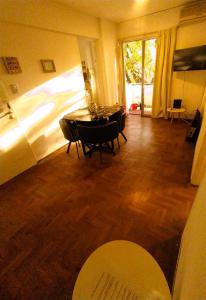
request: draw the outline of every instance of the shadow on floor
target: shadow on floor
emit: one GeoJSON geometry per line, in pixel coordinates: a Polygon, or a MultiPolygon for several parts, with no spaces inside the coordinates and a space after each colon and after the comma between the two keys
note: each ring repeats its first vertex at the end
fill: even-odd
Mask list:
{"type": "Polygon", "coordinates": [[[160,266],[165,275],[166,278],[171,292],[173,288],[173,287],[176,268],[179,251],[180,247],[181,239],[181,234],[178,235],[168,240],[162,242],[154,246],[150,249],[149,250],[150,254],[154,257],[160,266]]]}

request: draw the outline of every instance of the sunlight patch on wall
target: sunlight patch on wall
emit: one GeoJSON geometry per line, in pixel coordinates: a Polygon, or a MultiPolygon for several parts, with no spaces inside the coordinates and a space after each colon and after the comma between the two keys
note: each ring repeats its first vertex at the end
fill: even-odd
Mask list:
{"type": "Polygon", "coordinates": [[[59,120],[63,118],[65,115],[73,112],[78,109],[82,106],[84,105],[84,101],[79,99],[80,100],[65,111],[59,115],[51,125],[45,132],[46,137],[47,136],[51,134],[53,132],[58,129],[59,131],[59,120]]]}
{"type": "Polygon", "coordinates": [[[27,118],[26,118],[20,122],[18,126],[7,132],[7,133],[0,137],[0,149],[5,151],[18,141],[26,132],[28,130],[36,123],[43,119],[46,115],[50,113],[53,108],[55,107],[55,103],[51,102],[40,107],[35,111],[27,118]]]}
{"type": "Polygon", "coordinates": [[[55,149],[58,149],[65,142],[59,126],[59,120],[66,114],[72,112],[78,108],[86,106],[84,83],[80,66],[77,67],[62,74],[44,83],[28,92],[11,102],[11,105],[14,111],[14,114],[18,120],[18,126],[7,132],[0,138],[0,148],[5,151],[9,150],[22,136],[26,137],[37,159],[40,159],[55,149]]]}
{"type": "Polygon", "coordinates": [[[12,129],[0,137],[0,149],[1,151],[5,151],[7,150],[19,140],[23,136],[24,132],[23,132],[21,127],[19,126],[17,127],[12,129]]]}
{"type": "Polygon", "coordinates": [[[148,0],[135,0],[134,2],[134,6],[137,7],[145,6],[147,4],[148,0]]]}
{"type": "Polygon", "coordinates": [[[51,102],[47,104],[46,104],[39,108],[35,111],[27,118],[20,122],[20,126],[24,132],[25,132],[30,129],[30,128],[41,120],[53,110],[55,106],[55,103],[51,102]]]}
{"type": "MultiPolygon", "coordinates": [[[[72,103],[81,100],[79,99],[83,99],[85,102],[85,90],[83,90],[77,93],[77,94],[71,97],[67,100],[64,102],[63,106],[67,106],[72,103]]],[[[67,113],[69,113],[68,111],[67,113]]]]}

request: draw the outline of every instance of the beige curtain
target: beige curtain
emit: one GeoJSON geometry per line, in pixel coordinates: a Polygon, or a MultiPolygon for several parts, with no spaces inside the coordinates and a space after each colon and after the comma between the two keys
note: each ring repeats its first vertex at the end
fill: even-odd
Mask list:
{"type": "Polygon", "coordinates": [[[152,116],[156,118],[159,117],[163,117],[167,115],[167,109],[170,105],[171,99],[172,72],[173,53],[175,48],[176,38],[176,28],[172,28],[167,30],[161,31],[158,39],[157,40],[157,58],[154,86],[153,101],[152,116]]]}
{"type": "Polygon", "coordinates": [[[204,172],[203,178],[200,185],[192,208],[187,222],[183,233],[180,253],[178,262],[173,295],[173,300],[202,300],[206,299],[206,257],[205,259],[206,251],[206,224],[205,220],[206,204],[206,169],[204,172]]]}
{"type": "Polygon", "coordinates": [[[119,104],[124,105],[126,105],[125,89],[124,78],[124,73],[123,56],[123,43],[119,41],[117,45],[117,57],[118,81],[118,94],[119,104]]]}
{"type": "Polygon", "coordinates": [[[195,185],[199,185],[204,173],[206,169],[206,89],[205,87],[205,92],[203,96],[202,102],[199,108],[203,117],[202,122],[201,128],[198,139],[196,144],[194,157],[193,162],[191,177],[191,183],[195,185]]]}

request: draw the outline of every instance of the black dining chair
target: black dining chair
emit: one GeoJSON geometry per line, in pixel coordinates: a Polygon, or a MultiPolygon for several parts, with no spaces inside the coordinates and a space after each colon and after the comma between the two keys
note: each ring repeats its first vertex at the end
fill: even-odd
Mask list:
{"type": "Polygon", "coordinates": [[[121,119],[122,111],[120,110],[116,112],[109,117],[109,122],[116,121],[118,124],[119,127],[121,123],[121,119]]]}
{"type": "Polygon", "coordinates": [[[123,110],[120,110],[109,117],[109,121],[111,122],[112,121],[116,121],[118,124],[118,129],[120,134],[121,132],[121,134],[125,140],[126,142],[127,140],[127,139],[124,133],[123,132],[123,131],[125,127],[125,123],[126,115],[125,111],[123,114],[122,111],[123,110]]]}
{"type": "Polygon", "coordinates": [[[91,127],[80,125],[77,126],[79,134],[80,139],[82,144],[82,148],[85,155],[89,154],[90,158],[93,151],[98,150],[100,151],[100,159],[102,158],[103,144],[107,145],[109,150],[113,153],[113,156],[115,154],[114,149],[114,140],[119,138],[118,137],[119,132],[118,128],[118,124],[115,120],[114,122],[110,122],[104,125],[99,126],[91,127]],[[89,151],[86,151],[86,145],[89,149],[89,151]],[[109,147],[109,142],[111,142],[111,147],[109,147]]]}
{"type": "Polygon", "coordinates": [[[100,118],[100,119],[89,121],[76,121],[76,124],[79,125],[90,127],[93,127],[103,125],[107,123],[107,119],[103,118],[100,118]]]}
{"type": "Polygon", "coordinates": [[[76,123],[68,120],[66,119],[61,119],[59,122],[61,128],[64,136],[69,142],[68,144],[67,151],[65,152],[69,153],[70,147],[72,142],[75,142],[77,154],[79,159],[79,155],[78,146],[79,136],[76,123]]]}
{"type": "Polygon", "coordinates": [[[120,132],[121,134],[125,140],[126,142],[127,140],[127,139],[124,133],[123,134],[123,129],[124,131],[125,127],[126,113],[124,112],[121,116],[121,121],[120,132]]]}

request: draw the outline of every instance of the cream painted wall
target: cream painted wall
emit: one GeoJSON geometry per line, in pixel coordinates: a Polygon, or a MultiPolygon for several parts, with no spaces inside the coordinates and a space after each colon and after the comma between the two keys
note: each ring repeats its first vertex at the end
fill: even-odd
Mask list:
{"type": "Polygon", "coordinates": [[[16,1],[0,0],[0,20],[4,21],[32,26],[47,29],[58,32],[83,36],[95,38],[99,38],[99,26],[98,19],[94,17],[87,15],[69,8],[65,5],[54,2],[51,0],[43,0],[45,1],[37,0],[14,0],[16,1]]]}
{"type": "Polygon", "coordinates": [[[28,142],[24,134],[18,130],[19,124],[17,120],[15,119],[12,120],[7,117],[0,119],[0,128],[1,132],[0,137],[0,185],[15,176],[27,169],[36,163],[36,159],[28,142]],[[5,148],[6,146],[6,152],[5,148]]]}
{"type": "Polygon", "coordinates": [[[157,13],[150,15],[142,17],[120,23],[118,27],[118,38],[121,39],[125,39],[129,37],[135,37],[149,33],[151,33],[166,29],[177,25],[179,21],[180,8],[174,8],[176,9],[171,9],[166,11],[157,13]]]}
{"type": "Polygon", "coordinates": [[[99,103],[112,104],[116,102],[117,96],[117,89],[116,74],[114,70],[116,55],[116,25],[111,22],[97,19],[81,13],[60,4],[50,1],[19,0],[13,1],[1,0],[0,5],[0,56],[17,56],[23,71],[21,74],[9,75],[0,60],[0,75],[7,89],[10,103],[15,114],[15,120],[6,122],[4,132],[0,132],[0,168],[4,171],[6,161],[11,163],[7,167],[7,174],[0,178],[0,184],[25,170],[42,158],[58,148],[65,143],[58,124],[59,119],[67,112],[77,109],[80,105],[84,105],[83,79],[80,62],[80,56],[77,39],[80,36],[96,39],[97,59],[99,86],[99,103]],[[56,67],[56,73],[43,73],[39,59],[54,59],[56,67]],[[14,166],[13,155],[14,147],[16,152],[21,149],[24,154],[24,163],[14,166]],[[10,84],[18,84],[18,94],[12,94],[9,87],[10,84]],[[10,143],[5,142],[12,135],[12,131],[16,133],[10,143]]]}
{"type": "Polygon", "coordinates": [[[83,90],[83,81],[80,64],[80,56],[76,37],[67,34],[86,36],[94,38],[99,38],[99,24],[98,19],[73,10],[63,5],[50,1],[28,1],[20,0],[12,1],[2,0],[0,3],[0,56],[17,56],[21,65],[23,71],[21,74],[11,75],[7,74],[1,60],[0,65],[0,76],[6,87],[8,92],[10,103],[15,114],[15,120],[5,119],[1,120],[0,143],[0,184],[8,180],[33,165],[40,159],[58,148],[65,143],[65,141],[59,128],[58,121],[65,113],[76,109],[84,103],[83,90]],[[43,74],[39,59],[54,59],[57,71],[54,73],[43,74]],[[9,84],[18,84],[19,94],[13,95],[9,88],[9,84]]]}
{"type": "Polygon", "coordinates": [[[0,51],[0,56],[14,56],[18,57],[22,70],[21,74],[8,74],[5,69],[1,60],[0,69],[0,75],[7,89],[11,106],[14,112],[16,119],[11,121],[7,119],[7,131],[4,125],[4,132],[1,131],[0,142],[0,148],[1,152],[0,161],[0,166],[3,170],[0,184],[26,169],[36,162],[66,143],[64,139],[58,123],[60,118],[66,113],[74,110],[85,104],[84,93],[84,86],[81,68],[80,56],[76,37],[40,29],[20,25],[5,23],[2,22],[0,28],[0,36],[1,40],[0,51]],[[44,73],[40,63],[40,59],[53,59],[56,67],[56,72],[52,73],[44,73]],[[13,159],[14,154],[19,151],[25,155],[22,157],[22,162],[17,165],[13,159]],[[9,87],[10,84],[17,84],[19,91],[17,95],[12,94],[9,87]],[[5,161],[7,161],[7,172],[5,172],[5,161]],[[9,157],[11,163],[8,165],[9,157]]]}
{"type": "Polygon", "coordinates": [[[104,93],[104,103],[101,104],[113,105],[118,102],[117,77],[117,62],[116,58],[117,38],[117,25],[112,22],[105,20],[101,19],[100,24],[101,38],[97,45],[98,57],[98,61],[101,62],[102,66],[100,66],[99,75],[100,79],[99,84],[104,86],[99,86],[100,93],[104,93]]]}
{"type": "MultiPolygon", "coordinates": [[[[176,98],[180,98],[183,99],[183,104],[186,108],[188,113],[188,117],[192,117],[194,110],[198,108],[201,102],[203,95],[206,82],[206,71],[190,71],[186,72],[174,72],[173,77],[171,101],[176,98]]],[[[120,23],[118,29],[118,38],[121,39],[128,39],[126,38],[141,36],[147,34],[156,32],[172,27],[177,26],[179,23],[180,8],[175,8],[167,11],[154,14],[129,21],[120,23]]],[[[206,21],[196,23],[194,22],[186,25],[182,25],[177,28],[177,36],[176,49],[188,48],[206,44],[206,37],[205,33],[206,21]]]]}
{"type": "MultiPolygon", "coordinates": [[[[183,99],[183,103],[186,108],[188,113],[192,116],[194,110],[200,107],[206,83],[206,70],[201,71],[197,71],[179,72],[173,72],[173,78],[172,99],[179,98],[183,99]]],[[[177,36],[176,49],[180,49],[193,47],[202,45],[206,45],[206,36],[204,30],[206,27],[206,21],[201,21],[203,22],[193,23],[179,27],[178,29],[177,36]]]]}
{"type": "MultiPolygon", "coordinates": [[[[1,43],[0,48],[1,52],[1,56],[17,56],[21,65],[22,73],[13,75],[7,73],[3,64],[0,65],[0,70],[4,80],[7,84],[17,83],[19,87],[19,94],[23,94],[28,91],[53,78],[69,70],[80,66],[80,56],[76,37],[67,35],[25,26],[11,24],[2,22],[0,28],[1,43]],[[54,59],[56,67],[56,73],[43,73],[40,59],[48,59],[54,59]]],[[[9,91],[10,98],[15,98],[17,97],[9,91]]]]}

